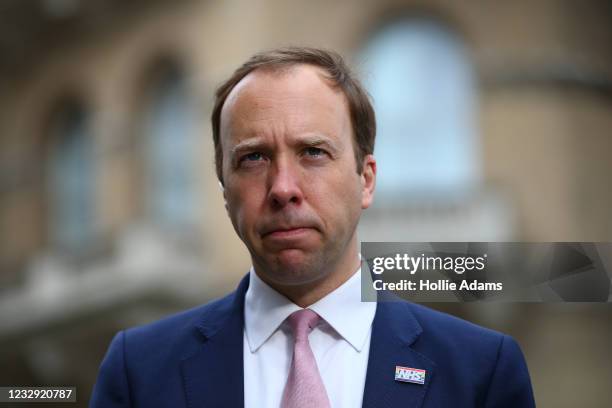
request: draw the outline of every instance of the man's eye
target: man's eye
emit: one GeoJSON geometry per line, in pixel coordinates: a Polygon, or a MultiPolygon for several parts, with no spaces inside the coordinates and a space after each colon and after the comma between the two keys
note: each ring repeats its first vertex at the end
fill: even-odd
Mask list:
{"type": "Polygon", "coordinates": [[[244,155],[239,158],[237,165],[240,167],[248,168],[249,167],[257,167],[265,161],[266,157],[263,153],[257,152],[253,152],[244,155]]]}
{"type": "Polygon", "coordinates": [[[258,152],[253,152],[255,153],[251,153],[244,155],[241,159],[241,161],[259,161],[263,159],[263,154],[262,154],[258,152]]]}
{"type": "Polygon", "coordinates": [[[310,147],[306,149],[305,152],[308,156],[317,157],[325,154],[325,151],[319,148],[315,147],[310,147]]]}

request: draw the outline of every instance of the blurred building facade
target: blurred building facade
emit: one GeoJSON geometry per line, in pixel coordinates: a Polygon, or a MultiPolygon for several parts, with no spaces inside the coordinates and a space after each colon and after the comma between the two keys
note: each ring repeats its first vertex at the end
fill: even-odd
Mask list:
{"type": "MultiPolygon", "coordinates": [[[[612,4],[606,1],[575,2],[559,0],[501,2],[436,0],[322,1],[242,0],[118,1],[43,0],[0,4],[0,340],[0,384],[76,384],[84,405],[107,344],[114,332],[208,300],[232,289],[249,267],[248,254],[230,227],[215,174],[209,119],[215,87],[253,52],[284,45],[308,45],[335,49],[348,58],[372,94],[379,122],[376,152],[380,172],[375,206],[365,214],[359,233],[364,241],[612,241],[612,191],[610,187],[612,140],[612,4]]],[[[565,305],[550,309],[525,306],[491,308],[493,312],[470,307],[446,306],[449,311],[488,323],[517,337],[526,350],[540,406],[605,406],[612,367],[599,361],[612,342],[612,316],[607,305],[575,309],[565,305]],[[589,404],[582,393],[560,396],[557,386],[572,383],[570,373],[550,377],[549,370],[562,371],[551,350],[564,353],[572,347],[589,348],[573,361],[597,379],[577,381],[589,391],[589,404]]]]}

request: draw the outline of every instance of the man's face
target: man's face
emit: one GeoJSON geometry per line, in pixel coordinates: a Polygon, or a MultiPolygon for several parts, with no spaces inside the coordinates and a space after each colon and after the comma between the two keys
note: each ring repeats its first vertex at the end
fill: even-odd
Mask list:
{"type": "Polygon", "coordinates": [[[257,273],[266,281],[284,285],[297,285],[313,282],[335,271],[341,262],[354,264],[357,254],[356,226],[362,210],[370,205],[374,188],[375,162],[371,154],[364,159],[364,172],[358,175],[353,144],[353,135],[346,99],[341,90],[330,87],[321,69],[308,65],[297,65],[283,72],[255,71],[246,76],[231,92],[224,105],[221,117],[221,143],[223,155],[224,195],[229,216],[237,233],[249,250],[257,273]]]}

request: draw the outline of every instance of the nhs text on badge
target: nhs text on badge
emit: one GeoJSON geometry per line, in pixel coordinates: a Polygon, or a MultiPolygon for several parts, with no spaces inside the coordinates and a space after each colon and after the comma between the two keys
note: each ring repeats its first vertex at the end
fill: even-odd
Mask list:
{"type": "Polygon", "coordinates": [[[417,384],[421,384],[421,385],[425,383],[426,374],[426,370],[412,368],[399,366],[396,366],[395,371],[395,379],[396,381],[413,383],[417,384]]]}

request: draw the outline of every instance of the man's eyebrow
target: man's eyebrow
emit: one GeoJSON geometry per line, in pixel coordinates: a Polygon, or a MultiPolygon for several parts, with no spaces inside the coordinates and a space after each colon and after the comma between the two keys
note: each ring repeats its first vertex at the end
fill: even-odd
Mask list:
{"type": "MultiPolygon", "coordinates": [[[[296,144],[308,147],[326,146],[334,151],[340,150],[334,141],[327,137],[319,135],[313,135],[311,136],[305,136],[300,138],[295,142],[296,144]]],[[[266,141],[262,138],[256,137],[254,138],[250,138],[239,143],[230,150],[230,156],[233,157],[242,152],[247,150],[260,149],[264,148],[266,145],[266,141]]]]}
{"type": "Polygon", "coordinates": [[[255,138],[250,138],[239,143],[230,150],[230,156],[233,157],[237,154],[243,151],[248,150],[260,148],[266,144],[262,138],[257,137],[255,138]]]}
{"type": "Polygon", "coordinates": [[[335,152],[339,150],[336,144],[333,140],[327,137],[318,135],[309,136],[299,139],[299,143],[307,147],[315,147],[323,145],[326,146],[335,152]]]}

